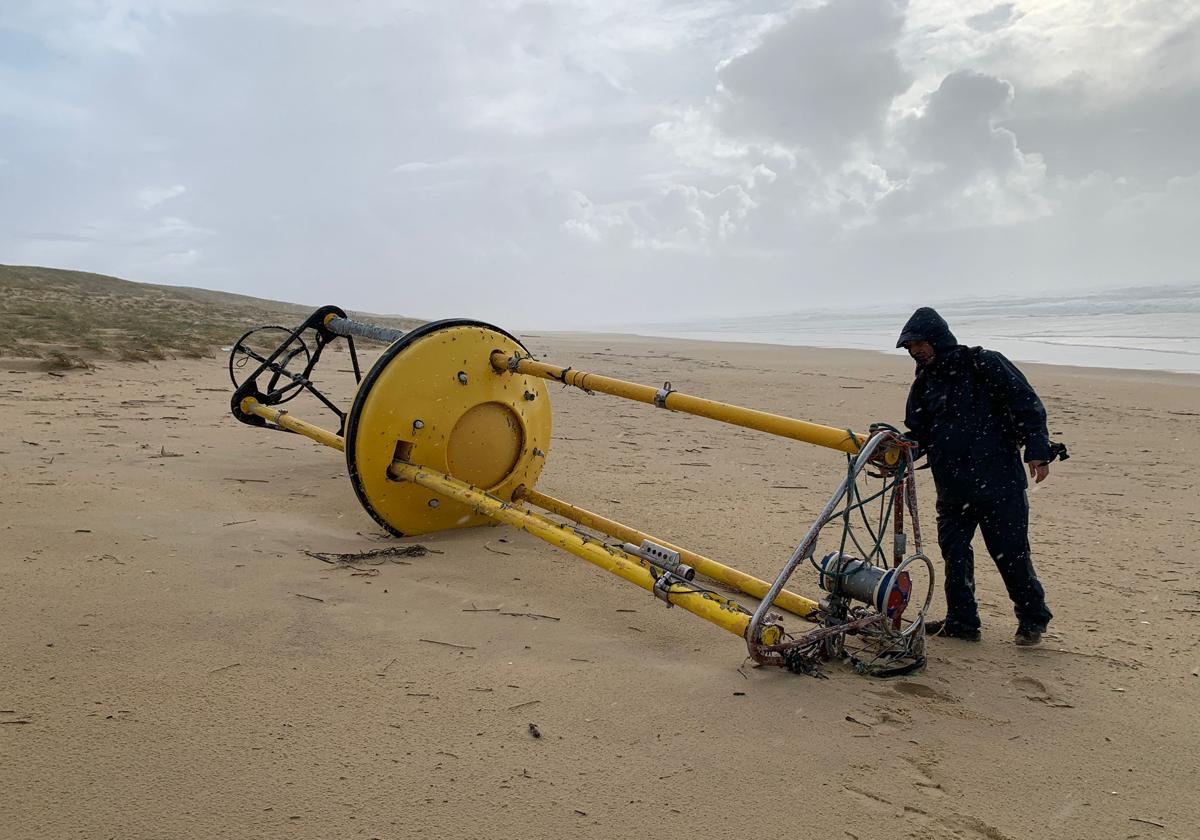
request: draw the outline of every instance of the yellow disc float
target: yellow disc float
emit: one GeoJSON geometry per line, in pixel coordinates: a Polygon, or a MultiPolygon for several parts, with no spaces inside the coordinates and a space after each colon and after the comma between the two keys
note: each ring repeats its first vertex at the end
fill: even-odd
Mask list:
{"type": "Polygon", "coordinates": [[[492,351],[527,354],[522,344],[509,333],[480,321],[452,320],[426,324],[392,343],[362,380],[346,420],[345,453],[352,484],[363,507],[387,530],[401,536],[494,523],[494,519],[416,484],[389,478],[388,469],[396,459],[442,472],[509,502],[518,486],[533,487],[541,473],[550,444],[551,412],[545,381],[537,377],[497,372],[490,362],[492,351]]]}

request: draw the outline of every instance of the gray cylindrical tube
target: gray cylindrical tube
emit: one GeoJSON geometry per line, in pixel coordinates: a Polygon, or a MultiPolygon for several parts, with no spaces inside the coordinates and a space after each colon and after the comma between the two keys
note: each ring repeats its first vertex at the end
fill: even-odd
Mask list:
{"type": "Polygon", "coordinates": [[[334,316],[325,325],[329,331],[342,336],[353,336],[369,340],[390,344],[403,336],[405,331],[368,324],[345,318],[334,316]]]}

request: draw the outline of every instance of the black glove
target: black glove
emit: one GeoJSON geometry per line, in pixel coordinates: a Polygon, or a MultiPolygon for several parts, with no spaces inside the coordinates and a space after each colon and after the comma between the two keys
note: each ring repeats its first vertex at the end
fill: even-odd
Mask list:
{"type": "Polygon", "coordinates": [[[906,433],[902,435],[902,439],[912,444],[910,451],[913,462],[915,462],[926,455],[926,450],[919,443],[915,437],[910,433],[906,433]]]}

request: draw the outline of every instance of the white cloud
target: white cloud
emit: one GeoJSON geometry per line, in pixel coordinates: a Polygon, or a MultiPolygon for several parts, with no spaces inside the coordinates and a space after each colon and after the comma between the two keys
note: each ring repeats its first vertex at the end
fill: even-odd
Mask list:
{"type": "Polygon", "coordinates": [[[1050,214],[1051,203],[1043,193],[1045,168],[1040,156],[1023,154],[1014,133],[999,125],[1012,104],[1013,88],[1007,81],[980,73],[957,71],[948,75],[929,97],[923,110],[917,115],[899,121],[895,134],[908,163],[908,173],[881,201],[880,214],[909,223],[940,227],[1014,224],[1050,214]]]}
{"type": "MultiPolygon", "coordinates": [[[[835,221],[845,233],[880,223],[939,229],[985,225],[1010,225],[1046,215],[1053,205],[1044,193],[1045,167],[1039,156],[1023,154],[1013,132],[999,124],[1009,115],[1014,92],[1009,82],[983,73],[953,71],[911,109],[895,109],[895,102],[907,92],[912,77],[899,63],[896,50],[905,22],[899,8],[888,0],[845,0],[798,12],[764,34],[759,42],[721,66],[715,91],[706,108],[690,108],[654,128],[654,136],[694,170],[693,183],[666,188],[680,195],[714,195],[741,184],[745,194],[734,223],[699,200],[691,202],[691,213],[705,218],[687,226],[689,244],[712,241],[711,232],[719,227],[724,233],[717,241],[748,247],[783,248],[820,215],[835,221]],[[770,172],[768,181],[755,177],[758,172],[770,172]],[[704,193],[687,192],[700,182],[704,193]]],[[[624,209],[625,225],[591,226],[591,236],[602,236],[601,228],[632,242],[679,239],[679,227],[665,223],[660,213],[637,214],[624,209]],[[631,236],[624,229],[643,226],[631,236]]],[[[661,203],[661,194],[645,198],[647,208],[661,203]]]]}
{"type": "Polygon", "coordinates": [[[146,187],[138,191],[135,197],[137,205],[144,210],[148,210],[183,194],[188,190],[181,183],[169,186],[161,187],[146,187]]]}
{"type": "Polygon", "coordinates": [[[971,15],[966,18],[966,24],[973,29],[983,32],[992,32],[1003,28],[1015,22],[1020,16],[1016,9],[1016,4],[1012,2],[1004,2],[996,5],[986,11],[971,15]]]}
{"type": "Polygon", "coordinates": [[[1191,182],[1200,168],[1200,8],[1188,0],[831,0],[707,0],[578,0],[465,4],[429,0],[328,3],[323,0],[13,0],[0,5],[0,153],[6,160],[0,197],[0,261],[56,263],[131,276],[425,316],[472,314],[498,321],[573,323],[626,313],[622,296],[656,309],[790,306],[850,285],[867,295],[944,283],[1118,283],[1132,273],[1190,280],[1200,244],[1178,232],[1200,223],[1200,203],[1191,182]],[[609,303],[591,294],[600,285],[612,290],[609,303]]]}
{"type": "Polygon", "coordinates": [[[1196,209],[1200,206],[1200,171],[1190,176],[1178,176],[1170,178],[1161,190],[1142,192],[1108,204],[1105,211],[1105,221],[1118,224],[1136,224],[1140,226],[1149,223],[1152,227],[1194,231],[1196,209]]]}
{"type": "Polygon", "coordinates": [[[905,19],[892,0],[841,0],[801,11],[763,35],[760,44],[722,64],[715,99],[716,120],[726,134],[757,139],[767,138],[810,150],[822,159],[833,162],[846,159],[857,141],[874,141],[882,131],[891,100],[908,88],[912,80],[901,65],[895,48],[905,19]]]}

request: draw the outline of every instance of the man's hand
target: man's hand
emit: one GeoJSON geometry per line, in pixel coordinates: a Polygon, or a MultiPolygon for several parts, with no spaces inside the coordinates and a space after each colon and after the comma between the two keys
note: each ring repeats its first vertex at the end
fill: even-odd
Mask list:
{"type": "Polygon", "coordinates": [[[1028,463],[1030,477],[1034,479],[1035,484],[1040,483],[1049,476],[1049,463],[1045,461],[1032,461],[1028,463]]]}

